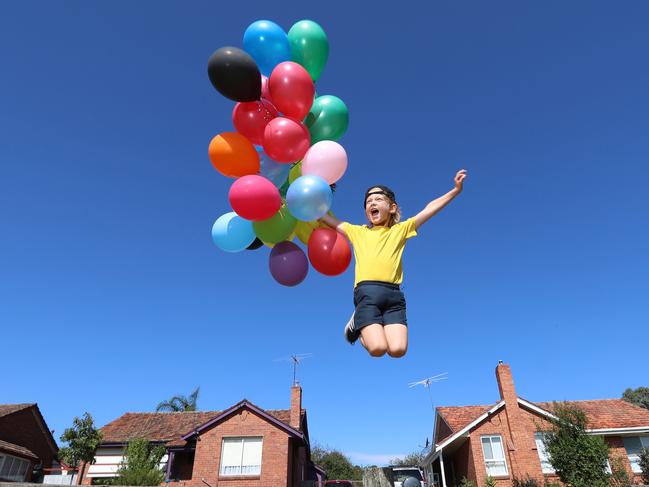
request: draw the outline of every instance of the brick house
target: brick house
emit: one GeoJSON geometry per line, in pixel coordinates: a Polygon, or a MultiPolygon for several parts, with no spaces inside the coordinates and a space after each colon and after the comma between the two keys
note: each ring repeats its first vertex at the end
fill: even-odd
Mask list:
{"type": "Polygon", "coordinates": [[[160,413],[127,413],[101,428],[103,440],[95,455],[95,464],[83,466],[82,484],[89,485],[98,479],[114,477],[122,460],[125,446],[132,437],[141,437],[165,446],[167,453],[162,459],[161,467],[166,473],[165,485],[174,486],[219,487],[298,487],[323,478],[323,472],[311,462],[306,410],[301,408],[302,390],[298,384],[291,388],[290,410],[264,410],[245,399],[223,411],[160,413]]]}
{"type": "MultiPolygon", "coordinates": [[[[511,487],[513,478],[522,479],[529,475],[542,485],[546,482],[560,483],[548,459],[539,433],[552,415],[553,403],[534,403],[517,396],[510,367],[500,362],[496,369],[496,376],[501,399],[494,404],[481,406],[440,407],[436,408],[433,446],[422,464],[427,474],[428,484],[444,487],[457,485],[463,477],[475,481],[478,486],[484,486],[488,475],[495,478],[499,487],[511,487]]],[[[649,447],[649,410],[635,406],[620,399],[569,401],[586,413],[590,434],[603,436],[609,446],[610,458],[620,458],[628,473],[635,483],[641,483],[638,453],[642,447],[649,447]]]]}
{"type": "Polygon", "coordinates": [[[33,475],[34,469],[38,473],[44,468],[49,468],[56,460],[58,449],[57,445],[39,409],[37,404],[0,404],[0,481],[14,481],[18,482],[36,480],[33,475]]]}

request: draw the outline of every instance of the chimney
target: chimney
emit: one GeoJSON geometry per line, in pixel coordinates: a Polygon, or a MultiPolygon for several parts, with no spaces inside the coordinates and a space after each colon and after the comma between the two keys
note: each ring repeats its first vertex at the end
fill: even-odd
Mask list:
{"type": "Polygon", "coordinates": [[[301,410],[302,396],[302,390],[301,386],[296,382],[291,388],[290,418],[290,426],[296,429],[300,429],[301,410]]]}
{"type": "Polygon", "coordinates": [[[514,384],[511,370],[509,365],[505,364],[500,360],[496,368],[496,375],[501,399],[505,400],[506,404],[513,406],[517,405],[517,396],[514,384]]]}

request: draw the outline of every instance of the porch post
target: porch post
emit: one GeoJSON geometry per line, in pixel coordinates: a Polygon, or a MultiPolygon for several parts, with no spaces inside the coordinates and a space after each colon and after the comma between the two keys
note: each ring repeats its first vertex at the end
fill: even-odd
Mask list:
{"type": "Polygon", "coordinates": [[[171,475],[172,471],[172,464],[174,457],[174,451],[168,451],[168,459],[166,469],[166,480],[170,480],[171,475]]]}
{"type": "Polygon", "coordinates": [[[443,457],[443,450],[440,450],[440,466],[442,481],[442,487],[447,487],[445,475],[445,471],[443,457]]]}

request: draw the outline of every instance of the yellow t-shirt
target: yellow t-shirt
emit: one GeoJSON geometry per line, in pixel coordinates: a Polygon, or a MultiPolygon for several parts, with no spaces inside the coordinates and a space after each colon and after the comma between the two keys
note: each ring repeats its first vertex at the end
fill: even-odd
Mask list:
{"type": "Polygon", "coordinates": [[[402,256],[406,240],[417,235],[414,216],[389,228],[384,226],[370,227],[366,225],[354,225],[347,222],[342,222],[342,229],[352,244],[355,258],[355,287],[359,282],[370,280],[399,284],[403,282],[402,256]]]}

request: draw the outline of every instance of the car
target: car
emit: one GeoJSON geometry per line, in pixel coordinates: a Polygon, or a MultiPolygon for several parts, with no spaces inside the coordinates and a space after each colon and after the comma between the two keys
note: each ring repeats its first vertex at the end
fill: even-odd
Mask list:
{"type": "Polygon", "coordinates": [[[345,480],[326,480],[324,486],[327,487],[333,486],[340,487],[353,487],[353,486],[352,482],[345,480]]]}
{"type": "Polygon", "coordinates": [[[392,467],[394,483],[394,487],[415,487],[415,481],[419,482],[419,487],[426,487],[423,474],[420,468],[416,466],[412,466],[408,467],[392,467]],[[415,480],[410,480],[406,485],[406,480],[411,478],[415,480]]]}

